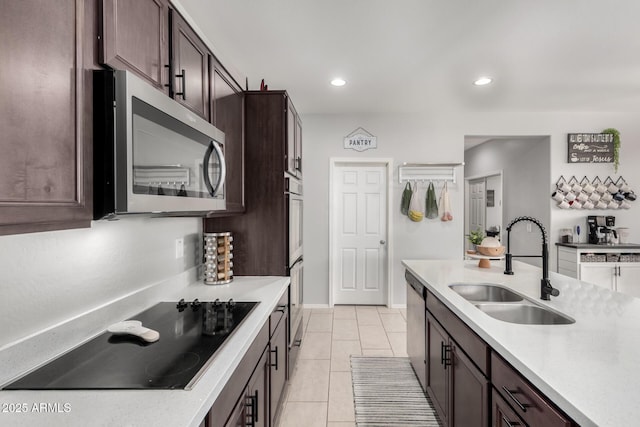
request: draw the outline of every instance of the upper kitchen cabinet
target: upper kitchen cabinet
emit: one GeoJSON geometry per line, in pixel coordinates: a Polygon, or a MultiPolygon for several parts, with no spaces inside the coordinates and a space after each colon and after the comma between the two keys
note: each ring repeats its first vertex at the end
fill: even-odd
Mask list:
{"type": "Polygon", "coordinates": [[[30,0],[3,1],[0,16],[0,62],[5,70],[0,75],[0,127],[2,131],[0,165],[0,235],[71,228],[89,227],[92,218],[91,167],[91,102],[87,95],[91,93],[91,74],[86,68],[92,68],[94,48],[92,43],[94,27],[91,15],[95,13],[92,3],[79,0],[62,0],[54,2],[30,0]]]}
{"type": "Polygon", "coordinates": [[[287,140],[285,157],[286,155],[287,172],[298,178],[302,178],[302,170],[301,166],[302,158],[302,128],[300,119],[290,99],[287,101],[287,113],[286,117],[287,125],[287,140]]]}
{"type": "Polygon", "coordinates": [[[302,127],[299,117],[291,100],[286,91],[246,91],[246,110],[247,124],[246,131],[248,140],[253,134],[257,138],[263,138],[266,134],[272,142],[271,150],[281,156],[278,160],[279,164],[274,164],[272,167],[287,173],[297,178],[302,179],[302,127]]]}
{"type": "Polygon", "coordinates": [[[168,94],[169,90],[168,74],[169,58],[168,23],[169,0],[102,0],[102,28],[100,56],[100,62],[115,69],[125,69],[133,72],[145,79],[154,86],[168,94]]]}
{"type": "Polygon", "coordinates": [[[245,211],[244,196],[244,151],[245,147],[244,136],[244,97],[242,89],[218,62],[211,56],[210,72],[211,104],[210,103],[211,122],[219,129],[225,133],[225,154],[227,165],[226,194],[226,214],[233,213],[241,213],[245,211]]]}
{"type": "Polygon", "coordinates": [[[209,120],[209,60],[210,52],[206,46],[182,17],[175,10],[170,10],[171,43],[170,74],[170,91],[173,98],[204,118],[209,120]]]}

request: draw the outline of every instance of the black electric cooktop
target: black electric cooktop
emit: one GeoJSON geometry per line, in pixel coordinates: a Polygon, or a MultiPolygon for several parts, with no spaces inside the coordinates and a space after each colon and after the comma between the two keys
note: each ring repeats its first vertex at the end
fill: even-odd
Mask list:
{"type": "Polygon", "coordinates": [[[25,389],[37,390],[59,389],[189,389],[217,351],[258,303],[226,301],[202,302],[195,300],[191,302],[162,302],[131,318],[141,321],[143,326],[158,331],[160,335],[159,341],[148,343],[137,337],[117,335],[105,332],[3,388],[12,390],[25,389]]]}

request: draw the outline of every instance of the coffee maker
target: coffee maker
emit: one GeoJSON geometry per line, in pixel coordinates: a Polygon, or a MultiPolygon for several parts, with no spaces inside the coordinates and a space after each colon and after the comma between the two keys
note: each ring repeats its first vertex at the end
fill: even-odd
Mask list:
{"type": "Polygon", "coordinates": [[[615,216],[587,216],[587,223],[589,232],[588,239],[588,243],[593,244],[608,244],[612,242],[611,235],[617,238],[616,232],[613,228],[615,225],[615,216]]]}

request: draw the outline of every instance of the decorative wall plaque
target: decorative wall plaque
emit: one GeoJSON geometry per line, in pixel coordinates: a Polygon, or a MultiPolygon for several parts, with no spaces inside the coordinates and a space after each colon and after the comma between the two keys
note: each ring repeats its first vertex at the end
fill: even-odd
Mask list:
{"type": "Polygon", "coordinates": [[[614,159],[614,135],[609,133],[577,133],[573,134],[568,134],[568,163],[613,163],[614,159]]]}
{"type": "Polygon", "coordinates": [[[358,151],[364,151],[370,149],[377,149],[377,138],[363,128],[359,127],[344,138],[344,149],[352,149],[358,151]]]}

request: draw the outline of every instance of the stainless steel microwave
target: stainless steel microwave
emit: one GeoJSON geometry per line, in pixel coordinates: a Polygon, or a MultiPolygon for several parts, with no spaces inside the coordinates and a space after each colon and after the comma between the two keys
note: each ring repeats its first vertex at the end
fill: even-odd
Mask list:
{"type": "Polygon", "coordinates": [[[222,210],[226,208],[225,187],[226,168],[224,155],[225,149],[225,134],[211,124],[128,71],[96,70],[94,77],[94,219],[122,214],[141,213],[168,213],[190,215],[222,210]]]}

